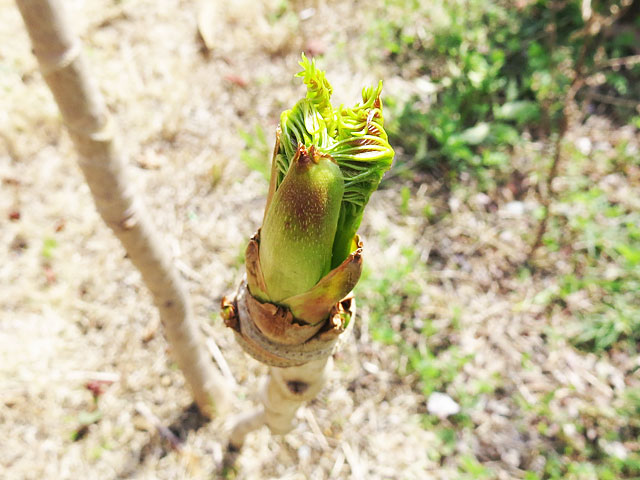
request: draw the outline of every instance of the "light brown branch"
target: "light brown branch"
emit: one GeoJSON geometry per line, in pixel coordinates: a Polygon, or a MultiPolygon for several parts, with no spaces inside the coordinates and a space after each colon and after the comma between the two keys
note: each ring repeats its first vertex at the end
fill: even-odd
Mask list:
{"type": "Polygon", "coordinates": [[[229,401],[229,393],[223,378],[215,369],[207,354],[194,322],[192,311],[186,292],[168,254],[168,250],[161,242],[142,204],[134,195],[133,186],[125,174],[125,158],[114,136],[114,127],[101,95],[89,76],[79,41],[70,31],[60,0],[17,0],[17,4],[26,26],[42,73],[55,99],[79,155],[79,163],[92,194],[99,213],[121,242],[152,294],[175,359],[182,370],[202,413],[209,416],[225,408],[229,401]]]}

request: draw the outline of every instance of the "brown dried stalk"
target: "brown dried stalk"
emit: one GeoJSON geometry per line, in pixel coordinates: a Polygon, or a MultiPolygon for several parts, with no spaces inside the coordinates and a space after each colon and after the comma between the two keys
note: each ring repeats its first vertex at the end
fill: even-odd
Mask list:
{"type": "MultiPolygon", "coordinates": [[[[585,83],[584,70],[584,66],[589,45],[592,37],[587,36],[581,46],[578,58],[574,66],[574,77],[565,97],[563,101],[563,107],[561,113],[559,128],[554,145],[554,154],[545,185],[545,193],[539,192],[541,203],[544,209],[543,216],[538,225],[535,238],[527,257],[527,263],[531,262],[537,250],[542,244],[543,237],[546,232],[548,223],[550,216],[550,209],[551,203],[554,198],[552,186],[553,182],[557,175],[562,157],[562,144],[570,126],[575,97],[585,83]]],[[[582,29],[588,33],[594,18],[590,17],[582,29]]]]}
{"type": "Polygon", "coordinates": [[[161,242],[141,202],[134,196],[133,185],[125,175],[125,158],[114,136],[114,126],[100,93],[89,76],[79,40],[71,33],[61,3],[57,0],[17,0],[17,4],[26,26],[42,73],[55,99],[71,137],[79,154],[79,164],[92,193],[97,209],[104,220],[121,242],[152,294],[174,356],[192,391],[195,401],[203,414],[210,416],[225,409],[229,402],[229,390],[224,379],[216,370],[207,354],[196,327],[187,294],[168,254],[168,250],[161,242]]]}
{"type": "MultiPolygon", "coordinates": [[[[617,12],[607,18],[594,13],[590,0],[584,0],[582,7],[585,26],[575,35],[575,39],[584,37],[578,57],[573,67],[574,77],[563,100],[559,129],[554,144],[554,154],[545,185],[544,192],[538,192],[540,202],[544,210],[543,216],[538,225],[535,237],[527,256],[527,263],[531,262],[540,246],[547,228],[550,217],[550,206],[555,197],[552,188],[553,182],[557,175],[562,159],[562,144],[572,122],[572,111],[575,107],[575,98],[582,87],[588,83],[589,76],[604,68],[618,68],[622,66],[632,66],[640,61],[640,56],[634,56],[612,59],[597,65],[589,72],[585,72],[585,63],[591,42],[602,32],[607,32],[632,7],[632,0],[623,0],[617,12]]],[[[623,104],[623,100],[610,101],[611,99],[602,98],[600,100],[623,104]]],[[[550,48],[555,48],[555,40],[553,40],[550,48]]],[[[591,93],[591,98],[596,98],[597,94],[591,93]]],[[[597,49],[597,44],[593,50],[597,49]]]]}

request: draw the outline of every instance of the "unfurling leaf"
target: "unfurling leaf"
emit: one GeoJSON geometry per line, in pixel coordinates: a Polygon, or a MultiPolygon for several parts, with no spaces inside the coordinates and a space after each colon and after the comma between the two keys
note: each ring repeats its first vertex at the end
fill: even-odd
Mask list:
{"type": "Polygon", "coordinates": [[[297,319],[314,324],[327,317],[331,308],[355,286],[361,271],[361,246],[355,236],[368,200],[391,165],[394,154],[384,130],[381,98],[382,81],[375,87],[362,89],[362,102],[351,108],[341,106],[335,110],[330,101],[332,89],[323,72],[317,69],[314,61],[310,62],[304,56],[300,63],[304,70],[299,73],[307,87],[307,96],[281,115],[272,162],[270,185],[263,225],[260,235],[254,238],[247,249],[247,272],[249,288],[253,295],[261,301],[274,303],[288,307],[297,319]]]}

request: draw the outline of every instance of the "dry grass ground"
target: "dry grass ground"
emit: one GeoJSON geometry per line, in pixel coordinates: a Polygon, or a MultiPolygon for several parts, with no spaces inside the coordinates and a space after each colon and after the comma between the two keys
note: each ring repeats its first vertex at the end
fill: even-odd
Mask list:
{"type": "MultiPolygon", "coordinates": [[[[559,254],[544,259],[542,271],[526,277],[516,274],[533,227],[534,199],[528,194],[516,205],[506,189],[493,198],[460,190],[444,196],[437,183],[409,182],[411,194],[403,203],[398,180],[374,195],[363,226],[368,273],[361,289],[360,315],[353,339],[337,356],[335,370],[320,398],[302,410],[296,430],[279,439],[262,430],[251,435],[238,461],[237,478],[323,479],[474,478],[475,461],[492,470],[487,478],[522,478],[525,470],[540,470],[550,437],[539,428],[543,401],[555,414],[549,428],[559,429],[563,440],[578,447],[586,433],[572,430],[572,420],[595,409],[605,411],[609,423],[591,426],[597,439],[617,425],[615,411],[627,390],[640,387],[637,359],[623,354],[602,356],[578,351],[551,327],[575,324],[570,308],[552,310],[536,296],[558,286],[554,270],[572,271],[559,254]],[[375,341],[379,326],[370,319],[382,308],[395,332],[414,321],[432,324],[433,335],[402,333],[416,349],[445,352],[438,360],[445,376],[456,370],[445,390],[460,402],[469,428],[460,428],[444,418],[435,429],[425,424],[426,399],[423,381],[407,369],[408,353],[395,344],[375,341]],[[390,272],[417,287],[414,294],[399,289],[396,303],[381,302],[390,291],[381,280],[390,272]],[[453,443],[441,435],[453,428],[460,432],[453,443]],[[451,213],[436,224],[429,219],[446,211],[451,213]]],[[[53,102],[39,74],[17,11],[11,1],[0,0],[0,411],[0,478],[13,479],[215,478],[226,440],[224,420],[202,422],[192,410],[183,378],[173,364],[148,294],[117,241],[99,220],[53,102]],[[176,449],[159,434],[146,410],[177,434],[182,446],[176,449]],[[87,382],[109,379],[96,404],[87,382]]],[[[241,275],[244,244],[260,223],[267,185],[262,176],[239,160],[244,143],[238,132],[263,127],[270,137],[280,112],[298,99],[304,90],[293,77],[301,49],[325,53],[321,65],[334,85],[337,101],[353,102],[362,86],[386,77],[383,65],[368,68],[356,56],[368,43],[349,2],[292,2],[292,10],[281,14],[277,1],[258,7],[248,0],[206,12],[195,1],[130,1],[67,1],[94,74],[117,121],[136,182],[189,287],[202,333],[216,340],[237,383],[235,414],[252,407],[264,367],[245,356],[217,316],[219,299],[234,288],[241,275]],[[205,34],[215,39],[207,55],[198,34],[198,18],[205,34]]],[[[626,138],[638,152],[634,130],[617,132],[615,139],[595,137],[610,127],[595,123],[571,134],[615,146],[626,138]]],[[[638,202],[639,184],[594,173],[594,180],[615,193],[627,189],[620,202],[638,202]]],[[[524,167],[544,154],[541,146],[531,145],[517,157],[524,167]]],[[[639,444],[614,442],[620,456],[630,453],[639,444]]],[[[393,76],[386,85],[405,89],[403,77],[393,76]]]]}

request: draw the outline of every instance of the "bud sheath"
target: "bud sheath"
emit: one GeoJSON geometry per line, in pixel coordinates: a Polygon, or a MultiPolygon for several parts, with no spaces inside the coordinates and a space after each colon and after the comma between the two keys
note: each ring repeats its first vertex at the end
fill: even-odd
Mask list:
{"type": "Polygon", "coordinates": [[[260,262],[270,301],[278,302],[311,289],[331,269],[332,247],[337,227],[344,187],[344,181],[339,167],[329,155],[321,153],[312,145],[308,150],[303,144],[299,144],[287,173],[273,196],[262,227],[260,247],[260,262]]]}

